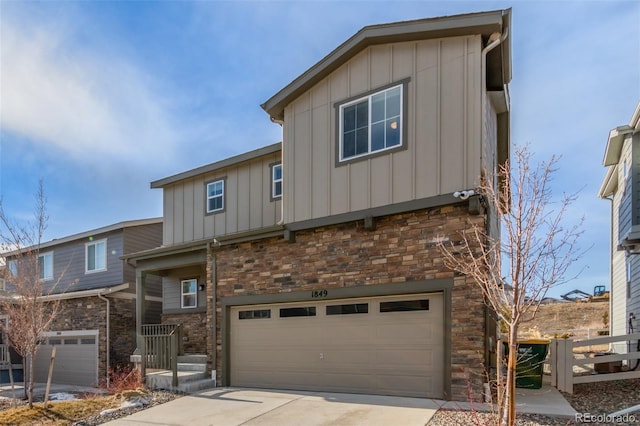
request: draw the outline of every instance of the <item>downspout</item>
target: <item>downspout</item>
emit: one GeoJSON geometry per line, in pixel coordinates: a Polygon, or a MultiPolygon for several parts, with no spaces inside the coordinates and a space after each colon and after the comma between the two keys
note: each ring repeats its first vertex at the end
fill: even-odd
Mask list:
{"type": "Polygon", "coordinates": [[[217,291],[217,259],[213,249],[217,241],[215,238],[213,243],[208,243],[208,249],[211,253],[211,272],[212,294],[212,323],[213,339],[212,362],[212,379],[214,382],[214,386],[217,386],[217,299],[216,295],[217,291]]]}
{"type": "Polygon", "coordinates": [[[109,368],[110,364],[110,303],[109,299],[105,297],[101,294],[98,294],[97,297],[102,300],[106,302],[106,382],[107,390],[110,386],[109,368]]]}

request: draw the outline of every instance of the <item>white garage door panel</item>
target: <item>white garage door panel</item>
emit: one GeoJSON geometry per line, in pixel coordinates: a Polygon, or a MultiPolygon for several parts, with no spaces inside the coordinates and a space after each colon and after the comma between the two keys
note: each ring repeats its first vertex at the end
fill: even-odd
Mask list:
{"type": "Polygon", "coordinates": [[[47,382],[51,354],[55,344],[56,350],[52,381],[53,383],[86,386],[95,386],[97,381],[98,362],[97,335],[75,336],[49,336],[49,340],[40,346],[34,361],[34,376],[36,382],[47,382]]]}
{"type": "Polygon", "coordinates": [[[235,307],[231,308],[231,385],[238,386],[287,388],[305,390],[318,390],[428,397],[439,398],[443,396],[444,342],[443,298],[441,293],[395,296],[235,307]],[[381,303],[394,302],[429,300],[427,310],[381,312],[381,303]],[[280,317],[280,308],[315,307],[316,316],[280,317]],[[270,310],[270,318],[239,319],[240,311],[270,310]],[[353,310],[353,304],[358,304],[358,313],[345,314],[353,310]],[[368,312],[362,314],[363,304],[367,304],[368,312]],[[349,305],[344,308],[326,308],[337,305],[349,305]],[[327,312],[342,312],[332,316],[327,312]]]}

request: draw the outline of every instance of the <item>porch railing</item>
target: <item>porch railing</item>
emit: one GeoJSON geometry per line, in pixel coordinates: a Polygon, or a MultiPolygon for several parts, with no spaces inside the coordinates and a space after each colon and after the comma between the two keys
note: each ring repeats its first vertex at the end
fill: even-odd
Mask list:
{"type": "Polygon", "coordinates": [[[10,363],[9,346],[10,345],[4,344],[0,344],[0,365],[5,365],[10,363]]]}
{"type": "Polygon", "coordinates": [[[180,324],[151,324],[147,325],[142,325],[141,346],[140,350],[141,354],[141,371],[142,377],[146,377],[146,369],[154,369],[171,370],[173,374],[172,383],[174,387],[178,387],[177,364],[178,355],[182,354],[182,328],[180,324]]]}

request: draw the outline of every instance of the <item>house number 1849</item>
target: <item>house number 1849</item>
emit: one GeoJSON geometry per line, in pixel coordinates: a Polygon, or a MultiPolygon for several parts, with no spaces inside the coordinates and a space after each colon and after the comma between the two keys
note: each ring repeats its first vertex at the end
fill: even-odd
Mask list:
{"type": "Polygon", "coordinates": [[[312,294],[312,298],[320,298],[327,297],[328,293],[329,292],[325,289],[326,290],[316,290],[312,291],[311,296],[312,294]]]}

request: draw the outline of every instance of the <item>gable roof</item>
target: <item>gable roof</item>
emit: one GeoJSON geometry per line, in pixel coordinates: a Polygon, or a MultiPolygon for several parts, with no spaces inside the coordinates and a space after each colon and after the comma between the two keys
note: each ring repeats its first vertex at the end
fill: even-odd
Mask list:
{"type": "MultiPolygon", "coordinates": [[[[162,223],[164,218],[160,217],[158,218],[154,218],[135,220],[125,221],[87,231],[40,243],[39,248],[40,252],[44,249],[79,240],[93,236],[137,226],[162,223]]],[[[16,251],[11,251],[3,253],[3,257],[10,257],[14,254],[17,254],[16,251]]]]}
{"type": "MultiPolygon", "coordinates": [[[[427,39],[480,34],[486,42],[492,33],[501,33],[508,38],[511,16],[511,9],[466,14],[366,26],[359,31],[261,105],[273,120],[284,120],[284,107],[367,47],[373,45],[427,39]]],[[[511,61],[510,42],[502,44],[487,57],[488,70],[493,71],[491,78],[494,85],[501,87],[511,81],[511,61]]]]}

